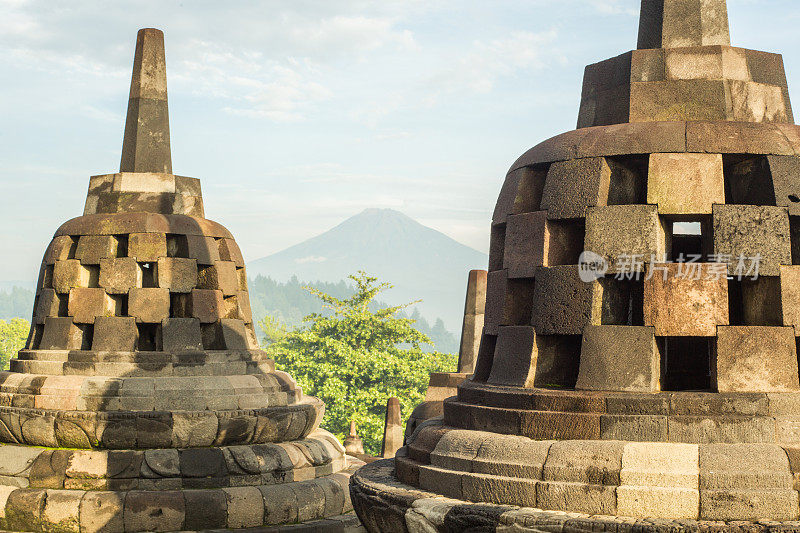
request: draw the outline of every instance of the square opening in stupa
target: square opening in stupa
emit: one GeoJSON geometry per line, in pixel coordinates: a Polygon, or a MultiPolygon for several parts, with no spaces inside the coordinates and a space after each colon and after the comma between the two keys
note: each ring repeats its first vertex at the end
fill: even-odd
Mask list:
{"type": "Polygon", "coordinates": [[[586,67],[576,129],[540,143],[523,154],[509,169],[493,215],[482,334],[472,377],[458,386],[457,395],[444,400],[439,418],[419,416],[397,458],[364,465],[351,479],[353,506],[369,532],[466,531],[800,531],[800,384],[798,370],[800,235],[800,128],[795,127],[781,55],[731,46],[726,0],[642,0],[637,49],[586,67]]]}

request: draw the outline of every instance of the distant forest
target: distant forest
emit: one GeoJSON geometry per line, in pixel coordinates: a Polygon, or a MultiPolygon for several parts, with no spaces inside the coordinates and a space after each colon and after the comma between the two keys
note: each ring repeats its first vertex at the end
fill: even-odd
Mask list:
{"type": "MultiPolygon", "coordinates": [[[[342,280],[337,283],[321,282],[309,283],[300,281],[295,277],[284,283],[260,275],[253,279],[248,279],[252,311],[255,320],[264,316],[269,315],[292,328],[300,326],[305,316],[322,311],[322,302],[314,295],[305,290],[303,286],[310,286],[340,299],[347,298],[354,293],[352,286],[342,280]]],[[[401,312],[397,316],[416,319],[416,329],[431,338],[434,347],[423,347],[429,351],[434,350],[445,353],[459,353],[459,339],[451,332],[446,329],[442,320],[438,317],[432,326],[415,308],[410,314],[401,312]]],[[[388,307],[387,303],[377,302],[375,309],[388,307]]]]}
{"type": "MultiPolygon", "coordinates": [[[[344,281],[336,283],[305,283],[294,278],[284,283],[275,281],[268,277],[259,276],[249,280],[249,287],[253,317],[256,322],[268,314],[292,328],[302,325],[304,316],[322,311],[322,303],[318,298],[303,289],[306,284],[338,298],[345,298],[353,294],[353,287],[344,281]]],[[[435,347],[426,347],[429,351],[433,349],[445,353],[457,353],[459,339],[451,332],[447,331],[441,319],[436,319],[432,326],[415,308],[412,312],[398,315],[402,317],[409,317],[417,321],[416,326],[419,331],[429,336],[435,347]]],[[[34,295],[32,291],[17,286],[8,291],[0,291],[0,320],[9,320],[15,318],[23,318],[27,320],[31,318],[34,295]]],[[[388,307],[386,303],[378,302],[375,308],[388,307]]]]}

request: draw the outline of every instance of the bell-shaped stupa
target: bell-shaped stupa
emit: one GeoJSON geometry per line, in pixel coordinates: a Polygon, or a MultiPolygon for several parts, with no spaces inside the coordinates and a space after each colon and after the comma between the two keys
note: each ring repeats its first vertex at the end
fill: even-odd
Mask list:
{"type": "Polygon", "coordinates": [[[204,217],[199,179],[172,175],[163,33],[157,29],[142,29],[137,40],[120,173],[91,177],[84,214],[59,227],[42,261],[30,337],[7,371],[0,375],[0,528],[16,531],[135,532],[261,527],[334,517],[350,511],[347,462],[342,447],[332,435],[318,428],[325,406],[317,399],[304,395],[295,382],[260,351],[254,334],[243,257],[230,232],[204,217]]]}
{"type": "Polygon", "coordinates": [[[354,507],[369,531],[570,531],[797,530],[800,513],[800,383],[798,379],[797,339],[800,334],[800,128],[794,126],[781,55],[730,47],[725,0],[642,0],[638,50],[586,67],[577,129],[545,141],[522,155],[508,172],[493,215],[484,328],[474,377],[459,386],[457,395],[444,401],[443,417],[420,424],[393,462],[382,461],[362,468],[351,481],[354,507]]]}

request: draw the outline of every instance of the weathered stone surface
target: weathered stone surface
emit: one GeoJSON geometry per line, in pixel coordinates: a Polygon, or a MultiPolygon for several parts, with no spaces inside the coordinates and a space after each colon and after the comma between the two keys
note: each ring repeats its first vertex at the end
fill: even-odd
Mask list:
{"type": "Polygon", "coordinates": [[[224,303],[222,291],[216,290],[211,290],[195,289],[191,291],[191,316],[200,320],[201,323],[211,323],[217,321],[224,316],[224,303]]]}
{"type": "Polygon", "coordinates": [[[72,288],[81,287],[88,287],[91,279],[91,273],[89,269],[81,264],[79,260],[75,259],[70,259],[63,261],[57,261],[54,266],[53,277],[53,288],[59,293],[69,293],[72,288]]]}
{"type": "MultiPolygon", "coordinates": [[[[577,266],[558,266],[538,269],[536,279],[533,300],[533,312],[531,322],[539,335],[577,335],[582,333],[585,326],[593,321],[593,300],[601,289],[598,283],[586,283],[580,279],[577,266]]],[[[487,305],[491,305],[491,298],[487,294],[487,305]]]]}
{"type": "Polygon", "coordinates": [[[163,257],[158,259],[157,273],[158,277],[158,287],[165,288],[174,293],[188,293],[197,287],[198,279],[198,274],[197,261],[194,259],[169,257],[163,257]]]}
{"type": "Polygon", "coordinates": [[[491,372],[487,383],[521,387],[532,387],[535,381],[537,352],[536,343],[536,335],[533,327],[527,326],[500,326],[491,372]]]}
{"type": "Polygon", "coordinates": [[[166,236],[161,233],[131,233],[128,237],[128,256],[139,262],[157,262],[159,259],[167,256],[167,243],[166,236]]]}
{"type": "Polygon", "coordinates": [[[687,215],[711,214],[713,204],[725,204],[725,189],[721,154],[695,154],[679,153],[677,154],[652,154],[650,158],[647,191],[647,203],[657,205],[658,214],[687,215]]]}
{"type": "Polygon", "coordinates": [[[113,235],[85,235],[80,237],[75,254],[75,258],[85,265],[99,265],[101,259],[108,258],[117,257],[119,242],[113,235]]]}
{"type": "Polygon", "coordinates": [[[136,324],[136,319],[132,317],[97,317],[95,320],[92,344],[92,350],[117,351],[133,351],[137,349],[138,345],[138,330],[136,324]]]}
{"type": "MultiPolygon", "coordinates": [[[[800,266],[794,266],[782,265],[780,268],[780,278],[781,312],[782,324],[786,326],[795,326],[795,335],[800,335],[800,266]]],[[[776,302],[771,302],[774,309],[776,302]]]]}
{"type": "Polygon", "coordinates": [[[606,325],[594,326],[589,325],[584,331],[581,352],[581,361],[576,388],[587,390],[613,390],[635,392],[656,392],[660,390],[660,355],[655,340],[655,329],[651,327],[623,326],[606,325]]]}
{"type": "Polygon", "coordinates": [[[199,319],[193,318],[165,318],[162,322],[162,339],[164,350],[172,352],[199,350],[203,349],[200,324],[199,319]]]}
{"type": "Polygon", "coordinates": [[[40,344],[40,349],[81,349],[83,334],[81,330],[73,321],[71,317],[46,317],[42,338],[40,344]]]}
{"type": "Polygon", "coordinates": [[[725,275],[717,276],[708,274],[714,266],[710,264],[695,264],[691,266],[681,263],[650,265],[652,275],[644,283],[644,325],[655,327],[656,336],[716,336],[717,325],[728,325],[728,287],[725,275]],[[700,279],[694,279],[698,274],[700,279]]]}
{"type": "Polygon", "coordinates": [[[485,320],[485,333],[496,335],[500,325],[524,325],[530,322],[534,296],[534,280],[512,280],[508,278],[508,272],[504,270],[489,272],[487,276],[487,292],[485,320]]]}
{"type": "Polygon", "coordinates": [[[756,274],[750,269],[754,262],[758,264],[758,276],[780,276],[780,266],[792,264],[788,211],[783,207],[740,205],[715,205],[713,209],[713,217],[714,253],[728,256],[728,274],[732,276],[750,277],[756,274]],[[758,257],[758,262],[751,259],[758,257]],[[741,258],[745,259],[740,265],[741,258]]]}
{"type": "Polygon", "coordinates": [[[75,322],[79,324],[90,324],[94,323],[96,317],[111,316],[115,315],[115,305],[113,301],[103,289],[97,288],[74,288],[70,290],[68,305],[68,312],[75,322]]]}
{"type": "Polygon", "coordinates": [[[587,207],[606,205],[610,181],[611,170],[605,158],[599,157],[556,162],[550,166],[544,188],[541,205],[542,210],[546,210],[550,219],[568,219],[581,218],[585,216],[587,207]]]}
{"type": "Polygon", "coordinates": [[[729,45],[730,41],[726,3],[724,0],[684,0],[677,2],[659,2],[649,1],[643,2],[639,28],[638,49],[654,48],[666,48],[709,45],[729,45]]]}
{"type": "Polygon", "coordinates": [[[718,327],[717,352],[717,389],[721,392],[787,392],[800,389],[798,378],[796,345],[794,328],[788,327],[729,326],[718,327]]]}
{"type": "Polygon", "coordinates": [[[124,257],[120,258],[105,258],[100,260],[99,285],[107,292],[113,294],[127,294],[130,289],[137,286],[137,281],[139,281],[139,270],[135,259],[131,257],[124,257]]]}
{"type": "Polygon", "coordinates": [[[168,289],[164,288],[135,288],[130,291],[128,305],[129,315],[136,318],[137,322],[159,324],[165,319],[169,317],[170,301],[170,294],[168,289]]]}
{"type": "Polygon", "coordinates": [[[593,252],[603,257],[607,261],[610,273],[642,271],[644,267],[639,266],[664,257],[666,250],[666,237],[664,227],[659,217],[659,207],[652,205],[615,205],[602,207],[589,208],[586,217],[586,227],[585,250],[593,252]]]}

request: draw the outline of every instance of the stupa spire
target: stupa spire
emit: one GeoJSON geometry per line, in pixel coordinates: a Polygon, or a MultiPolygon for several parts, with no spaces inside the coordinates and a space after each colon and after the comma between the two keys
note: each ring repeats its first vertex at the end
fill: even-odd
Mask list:
{"type": "Polygon", "coordinates": [[[120,168],[120,172],[139,172],[172,173],[167,92],[165,52],[163,31],[152,28],[145,28],[138,31],[134,60],[120,168]]]}
{"type": "Polygon", "coordinates": [[[718,45],[730,46],[730,38],[726,0],[642,0],[638,44],[638,49],[670,48],[718,45]]]}

